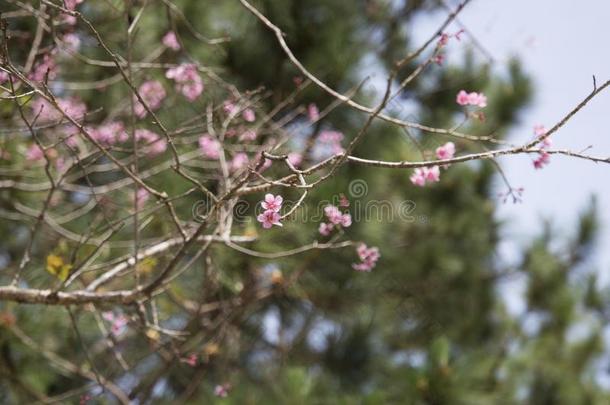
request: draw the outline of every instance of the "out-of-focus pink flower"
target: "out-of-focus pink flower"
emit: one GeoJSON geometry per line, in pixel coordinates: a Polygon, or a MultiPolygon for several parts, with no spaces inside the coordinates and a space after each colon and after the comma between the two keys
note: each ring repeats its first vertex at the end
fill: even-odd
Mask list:
{"type": "MultiPolygon", "coordinates": [[[[546,128],[542,125],[535,125],[534,128],[534,134],[536,138],[540,138],[544,136],[547,132],[546,128]]],[[[552,140],[549,138],[551,137],[547,137],[542,140],[541,145],[542,148],[550,148],[552,145],[552,140]]]]}
{"type": "Polygon", "coordinates": [[[71,10],[71,11],[75,10],[77,5],[82,3],[85,0],[64,0],[65,5],[66,9],[71,10]]]}
{"type": "Polygon", "coordinates": [[[44,152],[37,144],[33,144],[28,147],[28,148],[25,153],[25,157],[27,161],[38,161],[44,158],[44,152]]]}
{"type": "Polygon", "coordinates": [[[240,135],[239,140],[244,141],[253,141],[255,140],[257,136],[257,132],[254,130],[253,130],[250,129],[245,131],[240,135]]]}
{"type": "Polygon", "coordinates": [[[369,272],[375,267],[377,262],[380,257],[379,248],[375,247],[368,248],[365,244],[360,244],[356,250],[358,256],[361,262],[353,265],[352,266],[355,270],[365,272],[369,272]]]}
{"type": "Polygon", "coordinates": [[[350,214],[348,213],[346,213],[342,215],[340,224],[344,227],[348,227],[351,226],[352,222],[352,219],[350,214]]]}
{"type": "Polygon", "coordinates": [[[254,110],[250,108],[246,108],[242,113],[242,115],[243,119],[247,122],[253,122],[256,120],[256,116],[254,110]]]}
{"type": "Polygon", "coordinates": [[[198,98],[203,91],[204,87],[203,82],[195,64],[182,64],[174,68],[169,69],[166,73],[166,77],[169,79],[173,79],[176,83],[176,90],[182,93],[188,100],[193,101],[198,98]]]}
{"type": "Polygon", "coordinates": [[[547,133],[545,126],[543,125],[538,124],[534,126],[534,134],[536,137],[540,137],[547,133]]]}
{"type": "Polygon", "coordinates": [[[204,135],[199,138],[199,146],[204,157],[211,159],[218,159],[220,155],[221,147],[220,142],[211,136],[209,135],[204,135]]]}
{"type": "Polygon", "coordinates": [[[9,74],[6,72],[2,70],[0,70],[0,84],[4,83],[4,82],[8,81],[9,77],[9,74]]]}
{"type": "Polygon", "coordinates": [[[81,41],[79,37],[74,33],[66,33],[61,39],[66,49],[71,52],[76,52],[80,49],[81,41]]]}
{"type": "Polygon", "coordinates": [[[448,42],[450,38],[449,34],[443,33],[441,33],[438,43],[439,46],[445,46],[448,42]]]}
{"type": "Polygon", "coordinates": [[[150,193],[144,188],[142,187],[138,188],[138,189],[136,193],[137,209],[141,210],[149,199],[150,195],[150,193]]]}
{"type": "Polygon", "coordinates": [[[468,93],[464,90],[460,90],[457,95],[456,100],[457,104],[464,106],[469,104],[469,100],[468,93]]]}
{"type": "Polygon", "coordinates": [[[190,354],[189,356],[182,360],[185,362],[185,363],[192,367],[195,367],[197,364],[197,355],[195,354],[190,354]]]}
{"type": "Polygon", "coordinates": [[[487,106],[487,97],[482,93],[472,92],[468,93],[464,90],[460,90],[456,97],[456,101],[458,104],[463,106],[468,105],[479,106],[477,107],[483,108],[487,106]]]}
{"type": "Polygon", "coordinates": [[[123,314],[115,315],[111,312],[103,312],[102,315],[103,319],[111,323],[111,333],[116,337],[123,333],[128,322],[128,318],[123,314]]]}
{"type": "Polygon", "coordinates": [[[128,139],[128,135],[123,125],[120,121],[112,121],[91,129],[87,129],[92,138],[104,146],[109,146],[113,145],[118,142],[124,142],[128,139]]]}
{"type": "Polygon", "coordinates": [[[323,144],[330,146],[332,153],[342,153],[343,149],[341,145],[341,141],[343,140],[344,136],[341,132],[328,130],[324,130],[320,132],[319,141],[323,144]]]}
{"type": "Polygon", "coordinates": [[[133,132],[137,141],[144,141],[148,148],[148,153],[153,156],[160,154],[166,151],[167,147],[167,141],[163,138],[162,138],[157,134],[149,130],[145,129],[137,129],[133,132]]]}
{"type": "Polygon", "coordinates": [[[239,109],[236,104],[228,100],[223,103],[223,111],[228,115],[236,115],[239,111],[239,109]]]}
{"type": "Polygon", "coordinates": [[[444,54],[437,54],[432,58],[432,62],[433,62],[440,66],[441,65],[444,63],[445,59],[445,58],[444,54]]]}
{"type": "Polygon", "coordinates": [[[329,221],[333,224],[338,225],[336,224],[341,224],[343,216],[342,212],[339,209],[339,208],[333,205],[328,205],[324,207],[324,212],[329,221]]]}
{"type": "Polygon", "coordinates": [[[240,152],[235,155],[231,161],[230,166],[232,171],[238,171],[248,166],[249,161],[248,157],[246,153],[240,152]]]}
{"type": "Polygon", "coordinates": [[[294,152],[290,152],[287,157],[288,161],[295,167],[298,167],[302,162],[302,156],[300,153],[294,152]]]}
{"type": "MultiPolygon", "coordinates": [[[[146,104],[152,111],[156,110],[161,106],[162,102],[166,96],[165,90],[160,82],[155,80],[145,81],[139,88],[138,92],[146,104]]],[[[144,118],[148,113],[144,106],[135,95],[133,96],[134,102],[134,113],[140,118],[144,118]]]]}
{"type": "Polygon", "coordinates": [[[319,233],[324,236],[329,236],[332,231],[334,227],[334,225],[332,224],[324,223],[320,223],[319,228],[319,233]]]}
{"type": "Polygon", "coordinates": [[[223,384],[221,385],[216,385],[214,389],[214,394],[218,397],[224,398],[228,396],[231,386],[228,384],[223,384]]]}
{"type": "Polygon", "coordinates": [[[39,82],[43,82],[48,73],[48,78],[53,81],[57,76],[58,71],[58,67],[53,58],[49,54],[45,54],[42,60],[36,64],[29,75],[29,78],[33,81],[39,82]]]}
{"type": "Polygon", "coordinates": [[[274,225],[282,227],[284,225],[280,221],[281,217],[279,213],[270,209],[265,211],[261,214],[257,216],[257,221],[262,223],[263,228],[268,229],[274,225]]]}
{"type": "Polygon", "coordinates": [[[174,31],[169,31],[163,36],[162,41],[163,45],[175,51],[177,51],[181,48],[176,35],[174,31]]]}
{"type": "Polygon", "coordinates": [[[275,212],[280,212],[283,201],[283,197],[278,195],[279,196],[273,196],[275,195],[269,193],[265,195],[264,200],[261,204],[264,210],[271,210],[275,212]]]}
{"type": "Polygon", "coordinates": [[[536,158],[533,162],[535,169],[542,169],[546,164],[547,166],[550,162],[550,154],[545,151],[541,152],[540,151],[538,158],[536,158]]]}
{"type": "Polygon", "coordinates": [[[428,167],[418,168],[414,170],[414,173],[410,176],[410,180],[414,185],[422,187],[428,182],[438,182],[440,179],[440,170],[438,166],[434,166],[429,168],[428,167]]]}
{"type": "Polygon", "coordinates": [[[437,158],[442,160],[449,159],[453,158],[455,153],[455,144],[452,142],[447,142],[447,143],[441,146],[436,149],[436,156],[437,158]]]}
{"type": "Polygon", "coordinates": [[[319,109],[315,103],[310,103],[308,106],[307,111],[307,115],[310,122],[314,122],[318,121],[320,117],[319,113],[319,109]]]}
{"type": "MultiPolygon", "coordinates": [[[[60,120],[64,115],[43,98],[37,98],[30,103],[30,106],[34,115],[39,122],[44,122],[60,120]]],[[[76,97],[70,97],[68,98],[58,98],[57,103],[60,109],[67,115],[76,120],[83,118],[87,111],[86,105],[81,100],[76,97]]]]}

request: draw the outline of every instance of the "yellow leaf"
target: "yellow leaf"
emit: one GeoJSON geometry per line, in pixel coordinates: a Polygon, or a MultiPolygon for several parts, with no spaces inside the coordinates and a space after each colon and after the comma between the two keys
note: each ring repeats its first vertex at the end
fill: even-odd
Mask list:
{"type": "Polygon", "coordinates": [[[64,281],[68,278],[71,268],[72,270],[72,265],[64,263],[64,259],[59,256],[51,254],[47,256],[46,263],[46,270],[60,279],[60,280],[64,281]]]}

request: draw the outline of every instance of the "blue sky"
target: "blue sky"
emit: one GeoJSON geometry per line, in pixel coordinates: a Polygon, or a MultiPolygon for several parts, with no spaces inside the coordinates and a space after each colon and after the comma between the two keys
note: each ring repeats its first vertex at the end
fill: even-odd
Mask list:
{"type": "MultiPolygon", "coordinates": [[[[532,125],[541,124],[551,127],[585,97],[592,89],[592,75],[596,75],[598,84],[610,78],[610,55],[608,43],[610,28],[607,18],[610,14],[610,2],[601,0],[576,1],[530,0],[473,0],[447,32],[458,31],[460,22],[494,59],[494,69],[501,71],[510,57],[517,55],[533,80],[535,91],[533,103],[521,116],[521,122],[510,131],[510,141],[517,142],[532,138],[532,125]]],[[[512,157],[499,160],[513,185],[526,188],[522,204],[505,204],[500,207],[498,217],[506,222],[504,252],[509,257],[517,246],[525,246],[539,230],[543,219],[551,220],[559,235],[568,236],[573,229],[579,214],[587,205],[591,195],[597,195],[600,210],[602,230],[595,255],[590,263],[599,273],[603,284],[610,284],[610,173],[610,166],[561,156],[553,156],[551,164],[542,170],[534,171],[530,157],[512,157]]],[[[588,152],[593,155],[610,156],[610,131],[607,122],[610,117],[610,90],[598,96],[553,137],[554,147],[578,151],[593,146],[588,152]]],[[[421,21],[415,29],[417,39],[424,40],[447,15],[440,12],[437,16],[421,21]]],[[[467,38],[460,43],[451,42],[452,47],[472,47],[473,42],[467,38]]],[[[460,56],[450,53],[450,58],[460,56]]]]}

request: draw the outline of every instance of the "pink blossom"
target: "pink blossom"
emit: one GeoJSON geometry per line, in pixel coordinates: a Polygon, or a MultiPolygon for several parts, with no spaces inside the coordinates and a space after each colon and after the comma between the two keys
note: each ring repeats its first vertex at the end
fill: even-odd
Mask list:
{"type": "Polygon", "coordinates": [[[539,137],[543,136],[547,132],[544,125],[542,125],[538,124],[534,126],[534,133],[536,137],[539,137]]]}
{"type": "Polygon", "coordinates": [[[73,11],[75,10],[77,5],[82,3],[85,0],[64,0],[65,5],[66,9],[73,11]]]}
{"type": "Polygon", "coordinates": [[[137,209],[140,210],[142,209],[148,200],[150,196],[150,194],[145,188],[141,187],[137,189],[136,196],[135,195],[136,201],[137,209]]]}
{"type": "Polygon", "coordinates": [[[434,56],[433,55],[432,62],[433,62],[440,66],[441,65],[443,64],[445,60],[445,56],[442,54],[438,54],[434,56]]]}
{"type": "Polygon", "coordinates": [[[279,213],[270,209],[265,211],[261,214],[257,216],[258,222],[262,223],[263,228],[268,229],[275,225],[282,227],[283,226],[280,221],[281,217],[279,213]]]}
{"type": "Polygon", "coordinates": [[[118,142],[124,142],[128,139],[128,135],[122,123],[118,121],[112,121],[105,124],[101,125],[96,128],[87,130],[91,136],[91,137],[104,146],[109,146],[113,145],[118,142]]]}
{"type": "Polygon", "coordinates": [[[166,151],[167,147],[167,141],[163,138],[162,138],[157,134],[153,132],[146,129],[136,129],[134,133],[135,137],[137,141],[143,140],[149,148],[148,147],[148,152],[153,156],[160,154],[166,151]]]}
{"type": "MultiPolygon", "coordinates": [[[[535,125],[534,128],[534,133],[537,139],[538,138],[542,138],[547,132],[546,128],[542,125],[535,125]]],[[[549,138],[551,137],[547,137],[542,140],[541,145],[542,148],[550,148],[552,145],[552,140],[549,138]]]]}
{"type": "Polygon", "coordinates": [[[28,147],[28,148],[25,153],[25,157],[27,161],[36,161],[40,160],[44,158],[44,152],[37,144],[33,144],[28,147]]]}
{"type": "Polygon", "coordinates": [[[281,208],[283,201],[283,197],[278,195],[279,196],[275,196],[272,194],[268,193],[267,195],[266,193],[264,200],[261,204],[264,210],[269,210],[276,212],[279,212],[281,208]]]}
{"type": "Polygon", "coordinates": [[[294,167],[298,167],[302,162],[302,156],[300,153],[294,152],[292,152],[288,154],[287,159],[294,167]]]}
{"type": "Polygon", "coordinates": [[[458,94],[457,95],[456,100],[457,104],[464,106],[469,104],[469,100],[468,93],[464,90],[460,90],[458,94]]]}
{"type": "MultiPolygon", "coordinates": [[[[59,111],[44,98],[37,98],[30,103],[34,116],[36,116],[38,121],[46,122],[60,120],[63,116],[61,112],[59,111]]],[[[57,103],[60,109],[67,115],[76,120],[83,118],[87,111],[86,105],[77,97],[71,97],[67,98],[58,98],[57,103]]]]}
{"type": "Polygon", "coordinates": [[[203,82],[199,74],[195,64],[182,64],[174,68],[168,69],[165,76],[169,79],[173,79],[176,83],[176,90],[182,93],[188,100],[193,101],[198,98],[203,91],[204,87],[203,82]]]}
{"type": "Polygon", "coordinates": [[[360,263],[354,264],[352,266],[355,270],[365,272],[370,272],[375,266],[377,262],[380,257],[379,248],[375,247],[368,248],[365,244],[360,244],[356,250],[358,256],[361,261],[360,263]]]}
{"type": "Polygon", "coordinates": [[[80,39],[77,34],[71,33],[67,33],[62,37],[62,41],[64,44],[65,48],[69,51],[73,52],[77,52],[79,50],[81,43],[80,39]]]}
{"type": "Polygon", "coordinates": [[[204,135],[199,138],[199,146],[204,157],[211,159],[218,159],[220,155],[221,147],[220,142],[211,136],[209,135],[204,135]]]}
{"type": "Polygon", "coordinates": [[[232,171],[238,171],[244,168],[248,165],[249,161],[247,154],[245,153],[240,152],[235,155],[231,161],[230,166],[232,171]]]}
{"type": "Polygon", "coordinates": [[[239,109],[233,102],[226,100],[223,104],[223,111],[228,115],[235,115],[238,113],[239,109]]]}
{"type": "Polygon", "coordinates": [[[320,223],[319,228],[319,233],[324,236],[329,236],[332,231],[334,227],[334,225],[332,224],[324,223],[320,223]]]}
{"type": "Polygon", "coordinates": [[[538,158],[536,158],[533,162],[535,169],[542,169],[546,164],[547,166],[550,162],[550,155],[546,151],[542,151],[541,153],[540,151],[538,158]]]}
{"type": "Polygon", "coordinates": [[[42,60],[35,65],[33,69],[29,75],[29,78],[33,81],[39,82],[43,82],[47,76],[50,80],[54,80],[57,76],[58,71],[58,67],[53,58],[49,54],[45,54],[42,60]]]}
{"type": "Polygon", "coordinates": [[[222,385],[216,385],[214,389],[214,395],[218,397],[223,398],[227,397],[230,389],[232,387],[228,384],[224,384],[222,385]]]}
{"type": "Polygon", "coordinates": [[[174,31],[169,31],[163,36],[162,41],[163,45],[175,51],[177,51],[181,48],[176,35],[174,31]]]}
{"type": "Polygon", "coordinates": [[[348,213],[344,214],[343,214],[341,218],[340,225],[344,227],[348,227],[351,226],[352,223],[352,219],[350,214],[348,213]]]}
{"type": "Polygon", "coordinates": [[[342,133],[337,131],[324,130],[320,132],[319,139],[320,142],[329,146],[330,146],[332,153],[342,153],[343,149],[341,145],[341,141],[343,140],[344,136],[342,133]]]}
{"type": "Polygon", "coordinates": [[[475,92],[468,93],[464,90],[460,90],[456,97],[456,101],[458,104],[463,106],[468,105],[478,106],[478,107],[482,108],[487,106],[487,97],[483,93],[479,93],[475,92]]]}
{"type": "Polygon", "coordinates": [[[9,74],[6,72],[2,70],[0,70],[0,84],[1,84],[9,80],[9,74]]]}
{"type": "Polygon", "coordinates": [[[240,135],[239,140],[244,141],[253,141],[256,139],[257,135],[256,131],[252,130],[246,130],[240,135]]]}
{"type": "Polygon", "coordinates": [[[308,106],[307,111],[307,115],[310,122],[315,122],[319,120],[320,119],[319,110],[316,104],[311,102],[308,106]]]}
{"type": "Polygon", "coordinates": [[[440,179],[440,170],[438,166],[434,166],[430,168],[424,167],[415,169],[413,174],[409,177],[412,183],[417,186],[424,186],[428,182],[438,182],[440,179]]]}
{"type": "Polygon", "coordinates": [[[123,333],[126,326],[128,322],[128,318],[122,314],[115,316],[114,313],[107,311],[109,312],[103,312],[102,315],[103,319],[111,323],[111,332],[115,337],[123,333]]]}
{"type": "Polygon", "coordinates": [[[449,159],[453,158],[455,153],[455,146],[453,142],[447,142],[447,143],[441,146],[436,149],[436,156],[437,158],[442,160],[449,159]]]}
{"type": "Polygon", "coordinates": [[[339,208],[333,205],[328,205],[324,208],[324,212],[326,216],[331,223],[336,225],[340,224],[343,220],[343,215],[339,208]]]}
{"type": "Polygon", "coordinates": [[[192,367],[195,367],[197,363],[197,355],[195,354],[190,354],[189,356],[182,360],[185,362],[185,363],[192,367]]]}
{"type": "Polygon", "coordinates": [[[438,46],[445,46],[448,42],[450,38],[449,34],[443,33],[441,33],[438,43],[438,46]]]}
{"type": "MultiPolygon", "coordinates": [[[[163,100],[166,96],[165,90],[160,82],[155,80],[145,81],[139,88],[138,92],[147,106],[152,110],[156,110],[160,107],[163,100]]],[[[144,106],[135,95],[133,96],[134,102],[134,113],[140,118],[144,118],[148,113],[144,106]]]]}
{"type": "Polygon", "coordinates": [[[254,110],[250,108],[246,108],[242,113],[242,115],[243,119],[247,122],[253,122],[256,120],[256,116],[254,110]]]}

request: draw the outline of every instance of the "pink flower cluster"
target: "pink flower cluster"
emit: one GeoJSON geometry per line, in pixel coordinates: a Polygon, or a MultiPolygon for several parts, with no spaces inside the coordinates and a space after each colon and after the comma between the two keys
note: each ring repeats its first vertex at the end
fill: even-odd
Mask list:
{"type": "Polygon", "coordinates": [[[48,78],[53,81],[57,76],[58,71],[58,67],[53,58],[49,54],[45,54],[40,62],[35,65],[33,69],[29,75],[29,79],[33,81],[39,82],[43,82],[48,72],[48,78]]]}
{"type": "Polygon", "coordinates": [[[344,213],[337,207],[333,205],[328,205],[324,208],[324,212],[329,222],[324,224],[324,222],[319,225],[319,233],[324,236],[328,236],[334,228],[349,227],[352,223],[352,219],[350,213],[344,213]]]}
{"type": "Polygon", "coordinates": [[[246,108],[242,113],[242,115],[243,119],[247,122],[253,122],[256,120],[256,116],[254,110],[250,108],[246,108]]]}
{"type": "Polygon", "coordinates": [[[213,159],[218,159],[220,156],[221,146],[219,141],[209,135],[202,135],[199,139],[199,146],[202,153],[206,158],[213,159]]]}
{"type": "Polygon", "coordinates": [[[437,148],[435,152],[436,153],[436,157],[441,160],[450,159],[454,157],[455,151],[455,144],[452,142],[447,142],[447,143],[437,148]]]}
{"type": "MultiPolygon", "coordinates": [[[[145,81],[139,88],[138,92],[148,107],[153,111],[158,109],[166,96],[165,90],[160,82],[155,80],[145,81]]],[[[144,106],[134,94],[134,113],[140,118],[144,118],[148,113],[144,106]]]]}
{"type": "Polygon", "coordinates": [[[25,159],[28,161],[32,162],[42,160],[44,157],[44,152],[37,144],[33,144],[28,147],[28,148],[25,153],[25,159]]]}
{"type": "Polygon", "coordinates": [[[462,106],[470,105],[477,106],[483,108],[487,106],[487,97],[483,93],[471,92],[469,93],[464,90],[460,90],[456,97],[456,103],[462,106]]]}
{"type": "Polygon", "coordinates": [[[169,31],[163,36],[162,41],[163,45],[173,50],[173,51],[177,51],[181,49],[181,47],[177,39],[177,37],[174,31],[169,31]]]}
{"type": "Polygon", "coordinates": [[[343,141],[344,136],[341,132],[328,130],[322,130],[319,135],[319,141],[323,144],[328,145],[331,149],[332,153],[342,153],[344,150],[341,144],[342,139],[343,141]]]}
{"type": "Polygon", "coordinates": [[[6,72],[2,70],[0,70],[0,84],[2,84],[7,81],[9,80],[9,74],[6,72]]]}
{"type": "MultiPolygon", "coordinates": [[[[543,150],[539,152],[539,155],[533,162],[535,169],[541,169],[550,163],[550,154],[543,149],[549,149],[552,145],[551,139],[547,137],[542,140],[539,145],[543,150]]],[[[547,132],[544,126],[540,125],[536,125],[534,128],[534,134],[538,139],[544,136],[547,132]]]]}
{"type": "Polygon", "coordinates": [[[380,257],[379,248],[375,247],[368,248],[367,245],[362,243],[357,247],[356,251],[358,256],[361,261],[360,263],[353,264],[352,266],[355,270],[365,272],[369,272],[375,267],[377,262],[380,257]]]}
{"type": "Polygon", "coordinates": [[[198,359],[196,354],[190,354],[189,356],[181,360],[185,363],[192,367],[194,367],[197,365],[197,361],[198,359]]]}
{"type": "Polygon", "coordinates": [[[414,185],[422,187],[425,186],[427,182],[440,182],[440,170],[439,166],[433,166],[431,167],[424,167],[415,169],[414,173],[410,176],[410,180],[414,185]]]}
{"type": "Polygon", "coordinates": [[[464,31],[464,29],[462,29],[453,34],[441,33],[438,43],[438,47],[442,47],[448,44],[449,40],[453,37],[457,39],[459,41],[461,40],[460,36],[464,31]]]}
{"type": "Polygon", "coordinates": [[[176,90],[182,93],[188,100],[193,101],[198,98],[203,91],[204,87],[202,79],[198,72],[196,64],[186,64],[186,63],[170,69],[166,73],[166,77],[175,81],[176,83],[176,90]]]}
{"type": "Polygon", "coordinates": [[[238,152],[240,153],[235,154],[230,163],[230,169],[235,172],[243,169],[248,166],[249,160],[247,154],[242,152],[238,152]]]}
{"type": "Polygon", "coordinates": [[[66,49],[71,52],[76,52],[80,49],[81,41],[77,34],[71,33],[67,33],[61,39],[66,49]]]}
{"type": "Polygon", "coordinates": [[[128,322],[128,318],[122,314],[118,315],[114,315],[114,313],[110,312],[103,312],[102,315],[103,319],[111,323],[111,333],[116,337],[123,333],[125,329],[128,322]]]}
{"type": "Polygon", "coordinates": [[[312,103],[310,103],[307,108],[307,114],[309,121],[313,123],[314,122],[318,121],[320,118],[319,110],[316,104],[312,103]]]}
{"type": "Polygon", "coordinates": [[[104,146],[111,146],[119,142],[126,142],[129,137],[123,125],[120,121],[112,121],[101,125],[96,128],[88,129],[88,131],[92,138],[104,146]]]}
{"type": "Polygon", "coordinates": [[[274,225],[282,227],[280,212],[283,201],[282,196],[275,196],[269,193],[265,195],[264,201],[261,203],[262,207],[265,211],[257,216],[257,221],[262,223],[263,228],[268,229],[274,225]]]}
{"type": "MultiPolygon", "coordinates": [[[[37,98],[31,102],[30,106],[31,106],[34,116],[37,116],[37,121],[45,122],[59,120],[64,116],[53,106],[43,98],[37,98]]],[[[67,115],[76,120],[83,118],[87,111],[86,105],[77,97],[71,97],[67,98],[58,98],[57,103],[60,109],[67,115]]]]}
{"type": "Polygon", "coordinates": [[[221,385],[216,385],[214,389],[214,395],[221,398],[226,398],[228,395],[231,388],[231,384],[226,383],[221,385]]]}
{"type": "Polygon", "coordinates": [[[149,148],[148,153],[152,156],[161,154],[166,151],[167,147],[167,141],[161,137],[157,134],[149,130],[145,129],[136,129],[134,133],[136,141],[144,141],[149,148]]]}
{"type": "Polygon", "coordinates": [[[136,201],[137,209],[140,210],[144,207],[147,201],[149,200],[150,194],[145,188],[141,187],[137,190],[135,197],[136,201]]]}

